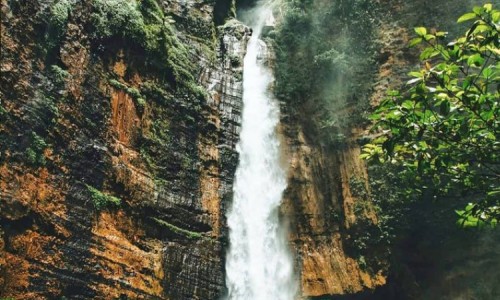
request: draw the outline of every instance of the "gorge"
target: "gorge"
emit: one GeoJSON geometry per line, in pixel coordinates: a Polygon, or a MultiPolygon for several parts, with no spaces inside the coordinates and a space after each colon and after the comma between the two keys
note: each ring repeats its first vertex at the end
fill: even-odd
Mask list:
{"type": "Polygon", "coordinates": [[[0,0],[0,299],[327,299],[496,299],[500,294],[500,231],[458,228],[455,210],[463,209],[463,195],[428,201],[403,201],[401,170],[367,164],[360,156],[362,147],[376,134],[369,132],[369,115],[390,89],[404,87],[410,72],[420,65],[418,49],[407,45],[415,36],[414,27],[426,26],[430,33],[446,30],[452,38],[466,29],[456,22],[457,18],[483,2],[478,0],[409,1],[395,0],[276,0],[266,13],[257,0],[0,0]],[[270,13],[276,23],[258,32],[270,13]]]}

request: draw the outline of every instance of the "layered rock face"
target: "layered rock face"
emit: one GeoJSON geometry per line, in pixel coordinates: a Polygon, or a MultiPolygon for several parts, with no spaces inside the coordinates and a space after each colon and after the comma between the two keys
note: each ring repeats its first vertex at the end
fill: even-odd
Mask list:
{"type": "MultiPolygon", "coordinates": [[[[158,1],[160,11],[155,11],[154,1],[106,1],[99,7],[100,1],[2,1],[0,106],[0,296],[21,299],[57,298],[90,299],[132,298],[137,299],[216,299],[223,293],[224,279],[223,255],[225,236],[224,206],[231,197],[233,176],[237,161],[235,149],[240,122],[243,60],[249,29],[234,20],[217,28],[213,16],[230,16],[231,1],[158,1]],[[168,65],[182,50],[192,68],[193,83],[171,79],[172,69],[160,70],[146,47],[131,44],[126,32],[96,39],[90,28],[95,25],[99,11],[116,10],[106,22],[119,22],[120,14],[134,12],[140,6],[142,17],[164,18],[161,22],[151,21],[146,29],[155,34],[163,29],[160,24],[170,24],[179,46],[168,49],[168,65]],[[58,41],[53,42],[53,31],[58,41]]],[[[171,37],[158,35],[160,42],[171,37]]],[[[125,17],[123,26],[133,21],[125,17]]]]}
{"type": "Polygon", "coordinates": [[[350,179],[354,176],[363,180],[367,179],[366,169],[359,157],[359,148],[352,146],[337,152],[329,152],[316,145],[307,142],[301,127],[288,124],[285,128],[289,150],[288,156],[290,160],[289,173],[289,186],[285,194],[283,212],[285,219],[289,220],[291,243],[296,252],[298,270],[303,295],[309,297],[357,293],[369,289],[373,289],[386,283],[385,268],[371,269],[361,263],[360,258],[350,248],[354,242],[348,230],[357,223],[357,218],[363,218],[372,223],[377,223],[377,217],[371,205],[360,206],[361,199],[351,190],[350,179]]]}

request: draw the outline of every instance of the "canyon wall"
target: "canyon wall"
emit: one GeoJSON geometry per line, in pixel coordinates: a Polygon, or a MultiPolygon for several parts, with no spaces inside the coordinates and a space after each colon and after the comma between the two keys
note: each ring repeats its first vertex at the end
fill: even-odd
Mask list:
{"type": "Polygon", "coordinates": [[[237,161],[235,146],[238,136],[241,109],[242,64],[250,29],[235,20],[222,24],[225,19],[234,16],[231,1],[157,1],[140,1],[1,1],[0,169],[0,298],[33,299],[65,297],[73,299],[103,299],[120,298],[143,299],[218,299],[224,290],[224,253],[227,234],[223,209],[231,199],[233,177],[237,161]],[[145,31],[154,35],[151,46],[133,42],[136,37],[128,32],[134,20],[128,16],[138,17],[145,31]],[[194,80],[180,80],[175,66],[186,64],[194,80]],[[168,52],[168,56],[155,55],[155,47],[168,52]]]}

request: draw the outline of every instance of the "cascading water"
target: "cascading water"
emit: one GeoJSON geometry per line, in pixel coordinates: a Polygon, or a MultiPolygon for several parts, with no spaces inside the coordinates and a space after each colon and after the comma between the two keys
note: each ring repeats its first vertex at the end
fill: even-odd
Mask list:
{"type": "Polygon", "coordinates": [[[279,221],[278,210],[286,184],[285,172],[280,165],[279,141],[276,132],[276,126],[279,120],[279,109],[268,88],[273,79],[271,71],[262,62],[262,58],[267,55],[265,43],[258,39],[267,17],[271,16],[270,9],[262,6],[252,14],[256,21],[252,24],[253,34],[250,40],[244,62],[244,82],[242,128],[237,149],[240,156],[234,187],[234,197],[232,207],[228,215],[228,224],[230,231],[230,246],[226,262],[226,282],[228,290],[228,299],[243,300],[292,300],[296,293],[296,286],[293,274],[293,261],[287,246],[286,234],[279,221]]]}

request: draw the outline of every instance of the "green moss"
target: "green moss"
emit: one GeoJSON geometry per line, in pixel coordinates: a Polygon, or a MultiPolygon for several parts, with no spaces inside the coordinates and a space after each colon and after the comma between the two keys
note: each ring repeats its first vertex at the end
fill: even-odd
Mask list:
{"type": "Polygon", "coordinates": [[[68,0],[59,0],[53,4],[53,5],[50,9],[49,21],[48,26],[47,36],[48,48],[52,48],[56,47],[59,43],[62,37],[66,32],[67,25],[69,16],[73,3],[72,1],[68,0]]]}
{"type": "Polygon", "coordinates": [[[25,152],[25,156],[28,163],[33,166],[36,167],[44,166],[46,162],[44,154],[44,150],[47,148],[47,144],[43,138],[38,135],[34,132],[31,132],[30,140],[30,144],[28,148],[26,148],[25,152]]]}
{"type": "Polygon", "coordinates": [[[126,90],[126,92],[134,98],[137,99],[141,98],[142,96],[138,89],[133,87],[128,87],[126,90]]]}
{"type": "Polygon", "coordinates": [[[117,207],[121,205],[121,199],[104,193],[98,190],[91,186],[87,185],[86,184],[87,189],[90,194],[90,195],[94,208],[99,211],[105,208],[112,207],[117,207]]]}
{"type": "Polygon", "coordinates": [[[161,71],[167,71],[173,78],[178,83],[182,84],[194,81],[193,72],[193,67],[190,63],[188,50],[178,38],[174,30],[171,26],[170,22],[167,22],[160,7],[155,0],[140,1],[140,2],[124,0],[94,0],[93,4],[92,23],[94,27],[94,39],[101,41],[111,38],[121,38],[129,44],[134,44],[140,46],[148,53],[148,57],[153,65],[161,71]]]}
{"type": "Polygon", "coordinates": [[[69,14],[71,10],[72,3],[68,0],[59,0],[51,7],[50,12],[50,24],[56,27],[61,28],[65,26],[68,20],[69,14]]]}
{"type": "Polygon", "coordinates": [[[69,73],[68,72],[57,65],[52,65],[50,68],[50,74],[55,83],[59,85],[63,85],[68,77],[69,77],[69,73]]]}
{"type": "Polygon", "coordinates": [[[152,81],[145,81],[141,86],[141,94],[145,95],[147,99],[149,99],[161,105],[166,105],[168,104],[169,94],[162,88],[152,81]]]}
{"type": "Polygon", "coordinates": [[[113,79],[111,79],[107,82],[111,83],[109,84],[115,88],[119,89],[126,90],[127,86],[126,85],[122,83],[117,80],[113,79]]]}
{"type": "Polygon", "coordinates": [[[173,232],[178,234],[183,235],[191,239],[199,239],[203,237],[202,233],[190,231],[176,226],[163,220],[156,218],[150,218],[158,224],[167,228],[173,232]]]}

